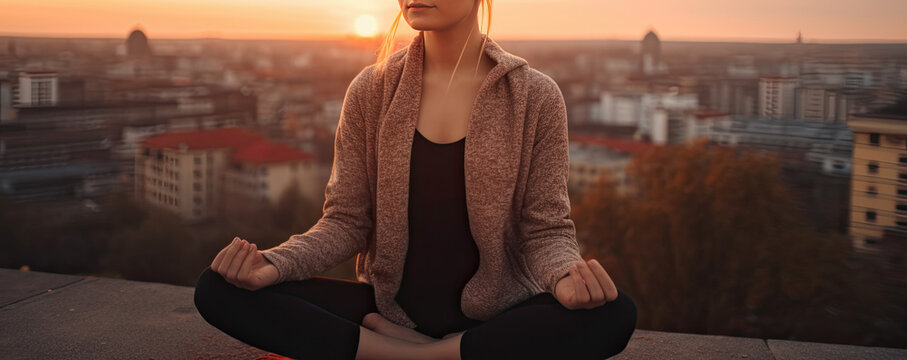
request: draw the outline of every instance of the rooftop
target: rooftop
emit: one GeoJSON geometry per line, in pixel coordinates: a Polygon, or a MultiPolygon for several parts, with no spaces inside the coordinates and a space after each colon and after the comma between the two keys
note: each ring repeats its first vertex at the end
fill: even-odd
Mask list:
{"type": "Polygon", "coordinates": [[[630,154],[638,154],[656,146],[657,145],[651,143],[626,139],[608,137],[592,135],[570,134],[568,140],[587,145],[597,146],[619,152],[630,154]]]}
{"type": "MultiPolygon", "coordinates": [[[[210,325],[198,314],[193,301],[194,288],[190,287],[89,276],[70,275],[0,268],[0,324],[0,345],[6,358],[23,359],[71,358],[126,359],[251,359],[269,352],[242,343],[210,325]]],[[[885,348],[766,339],[664,332],[637,329],[626,350],[612,359],[907,359],[907,349],[885,348]]]]}
{"type": "Polygon", "coordinates": [[[264,164],[303,160],[314,158],[314,155],[284,144],[272,142],[262,135],[254,131],[244,128],[219,128],[172,132],[151,136],[141,141],[141,145],[146,148],[162,149],[160,148],[179,149],[182,145],[191,150],[214,149],[220,149],[229,148],[234,150],[230,157],[231,162],[264,164]]]}
{"type": "Polygon", "coordinates": [[[236,148],[266,140],[263,136],[253,131],[243,128],[221,128],[217,129],[207,129],[186,131],[170,132],[149,137],[142,141],[143,146],[151,148],[163,148],[178,149],[180,145],[184,145],[191,149],[236,148]]]}
{"type": "Polygon", "coordinates": [[[691,112],[697,120],[707,119],[715,117],[723,117],[730,116],[733,114],[712,109],[699,109],[691,111],[691,112]]]}
{"type": "Polygon", "coordinates": [[[249,163],[258,163],[260,164],[302,160],[314,158],[314,155],[283,144],[275,143],[267,141],[263,141],[242,147],[235,151],[231,157],[231,161],[249,163]]]}
{"type": "Polygon", "coordinates": [[[900,120],[907,120],[907,97],[905,97],[900,99],[895,103],[873,112],[866,113],[850,114],[854,117],[900,120]]]}

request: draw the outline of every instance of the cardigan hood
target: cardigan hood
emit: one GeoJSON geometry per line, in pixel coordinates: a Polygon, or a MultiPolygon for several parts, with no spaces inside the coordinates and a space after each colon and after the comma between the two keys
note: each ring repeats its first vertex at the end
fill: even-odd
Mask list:
{"type": "MultiPolygon", "coordinates": [[[[550,77],[529,66],[526,60],[503,50],[495,41],[483,34],[486,52],[495,64],[480,86],[471,111],[465,139],[464,162],[467,207],[470,229],[480,253],[479,267],[461,292],[461,309],[467,317],[485,321],[522,301],[542,292],[554,292],[554,286],[572,264],[582,260],[576,239],[567,192],[567,176],[569,169],[566,107],[560,89],[550,77]]],[[[374,286],[376,307],[381,314],[397,324],[412,328],[417,326],[394,299],[401,283],[408,244],[408,210],[410,155],[421,103],[424,50],[424,32],[419,32],[408,46],[391,54],[383,64],[370,64],[356,76],[347,89],[335,138],[333,167],[325,192],[324,214],[313,227],[262,253],[279,271],[278,282],[308,279],[356,255],[356,279],[374,286]]]]}

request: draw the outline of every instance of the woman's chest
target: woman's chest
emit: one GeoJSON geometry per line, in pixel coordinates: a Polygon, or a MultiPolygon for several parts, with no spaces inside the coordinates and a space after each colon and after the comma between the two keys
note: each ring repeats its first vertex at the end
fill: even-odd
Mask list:
{"type": "Polygon", "coordinates": [[[477,80],[471,81],[454,82],[448,91],[446,82],[434,81],[426,81],[423,87],[417,122],[417,128],[426,138],[436,143],[450,143],[461,139],[466,136],[470,119],[476,99],[480,84],[477,80]]]}

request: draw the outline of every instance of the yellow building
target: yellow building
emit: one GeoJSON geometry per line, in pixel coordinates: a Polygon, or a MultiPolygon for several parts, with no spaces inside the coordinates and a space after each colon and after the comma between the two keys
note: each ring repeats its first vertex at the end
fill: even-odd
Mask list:
{"type": "Polygon", "coordinates": [[[885,230],[907,233],[907,140],[907,113],[886,112],[871,114],[854,114],[849,117],[847,124],[854,134],[851,192],[850,231],[853,242],[854,250],[863,253],[877,253],[882,246],[885,230]]]}
{"type": "Polygon", "coordinates": [[[323,190],[313,155],[288,146],[271,143],[261,135],[244,128],[224,128],[219,129],[173,132],[150,137],[142,141],[135,156],[135,196],[144,201],[172,211],[188,222],[195,222],[218,217],[224,214],[227,199],[237,197],[265,200],[274,203],[282,192],[293,182],[298,183],[304,195],[316,196],[323,190]]]}

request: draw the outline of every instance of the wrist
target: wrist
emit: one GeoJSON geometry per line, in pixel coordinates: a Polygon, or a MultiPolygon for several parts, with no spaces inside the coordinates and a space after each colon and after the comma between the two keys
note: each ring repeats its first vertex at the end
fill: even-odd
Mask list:
{"type": "Polygon", "coordinates": [[[567,273],[560,277],[558,279],[555,283],[553,288],[555,295],[557,292],[557,290],[563,280],[568,278],[570,274],[567,271],[567,273]]]}

